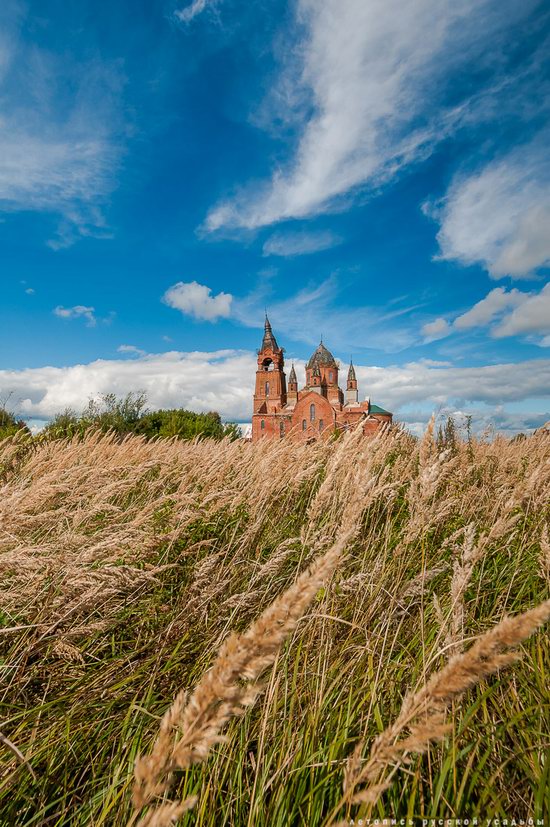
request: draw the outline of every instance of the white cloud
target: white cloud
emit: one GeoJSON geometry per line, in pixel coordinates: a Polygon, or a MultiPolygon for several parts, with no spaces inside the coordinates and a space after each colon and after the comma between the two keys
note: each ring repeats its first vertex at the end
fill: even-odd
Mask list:
{"type": "Polygon", "coordinates": [[[181,22],[185,23],[189,23],[207,8],[216,4],[216,0],[195,0],[183,9],[174,12],[174,16],[181,22]]]}
{"type": "Polygon", "coordinates": [[[395,301],[391,310],[384,312],[378,308],[358,307],[344,302],[351,290],[335,275],[315,284],[307,286],[283,300],[272,289],[270,281],[275,272],[264,272],[257,287],[241,298],[222,292],[213,296],[211,288],[195,281],[187,283],[179,282],[168,289],[162,298],[163,302],[185,314],[200,320],[214,322],[221,318],[229,318],[249,328],[263,328],[264,313],[266,306],[273,325],[284,332],[291,339],[317,345],[321,334],[336,347],[348,352],[364,339],[365,330],[369,331],[368,347],[394,353],[413,343],[415,337],[398,319],[416,308],[398,305],[401,300],[395,301]]]}
{"type": "Polygon", "coordinates": [[[352,291],[336,274],[315,284],[310,285],[282,300],[272,288],[271,280],[277,271],[265,271],[257,287],[242,298],[223,292],[213,296],[211,288],[197,282],[179,282],[168,289],[162,298],[163,302],[198,320],[214,322],[221,318],[231,318],[246,327],[262,329],[265,308],[274,327],[285,332],[287,338],[317,346],[321,334],[336,348],[349,352],[355,348],[358,341],[364,341],[365,330],[369,331],[369,347],[392,353],[402,350],[414,342],[414,335],[403,325],[395,321],[415,308],[399,305],[399,299],[389,312],[381,312],[379,308],[353,306],[346,301],[352,291]]]}
{"type": "Polygon", "coordinates": [[[137,356],[145,356],[146,352],[139,348],[133,345],[122,344],[117,348],[117,352],[137,356]]]}
{"type": "Polygon", "coordinates": [[[329,231],[325,231],[311,232],[304,231],[300,232],[287,232],[275,233],[266,240],[263,246],[263,256],[278,256],[289,257],[298,255],[309,254],[329,249],[342,243],[342,239],[338,236],[329,231]]]}
{"type": "Polygon", "coordinates": [[[479,326],[487,325],[504,311],[519,305],[527,299],[527,295],[516,289],[513,289],[508,292],[505,288],[497,287],[490,291],[485,298],[476,303],[470,310],[456,318],[453,324],[455,328],[461,330],[479,326]]]}
{"type": "Polygon", "coordinates": [[[466,0],[458,4],[452,0],[415,0],[414,4],[396,0],[299,0],[297,6],[298,30],[305,33],[301,42],[288,44],[287,54],[292,55],[281,98],[287,106],[289,89],[295,88],[294,97],[301,105],[301,113],[291,107],[293,118],[302,117],[302,130],[293,159],[279,167],[261,189],[247,189],[235,197],[214,207],[206,218],[206,229],[213,231],[223,227],[258,228],[284,219],[306,217],[341,206],[341,198],[362,185],[376,186],[396,175],[402,167],[425,156],[466,117],[467,103],[460,100],[452,110],[445,106],[445,97],[448,78],[461,70],[470,61],[482,60],[488,68],[487,43],[496,55],[499,27],[510,25],[533,7],[532,1],[520,5],[509,0],[466,0]]]}
{"type": "Polygon", "coordinates": [[[163,301],[170,306],[199,320],[214,322],[221,318],[227,318],[231,313],[231,307],[233,298],[231,294],[221,292],[213,296],[210,288],[194,281],[189,283],[179,282],[168,289],[163,296],[163,301]]]}
{"type": "Polygon", "coordinates": [[[413,343],[414,337],[406,325],[400,324],[400,317],[406,316],[413,308],[396,304],[391,311],[384,312],[376,307],[353,306],[353,290],[335,275],[324,280],[307,286],[288,297],[280,300],[269,288],[269,284],[264,284],[244,298],[234,300],[233,317],[243,325],[254,328],[263,326],[263,314],[265,306],[275,330],[282,330],[289,339],[317,346],[321,335],[334,348],[350,353],[357,346],[357,342],[364,342],[367,347],[388,352],[398,352],[413,343]]]}
{"type": "Polygon", "coordinates": [[[503,157],[496,159],[475,173],[457,176],[440,205],[425,208],[442,224],[437,237],[440,248],[439,259],[454,260],[466,265],[481,264],[495,280],[507,276],[518,279],[528,278],[539,269],[550,265],[550,156],[548,149],[549,132],[544,132],[528,145],[516,148],[503,157]]]}
{"type": "Polygon", "coordinates": [[[82,305],[77,305],[70,308],[66,308],[62,306],[57,306],[53,311],[56,316],[66,319],[73,319],[84,318],[87,322],[87,326],[91,327],[95,327],[97,322],[96,318],[94,314],[96,308],[82,305]]]}
{"type": "Polygon", "coordinates": [[[111,392],[121,395],[142,389],[147,393],[149,407],[183,407],[198,411],[218,410],[225,418],[248,418],[256,367],[255,355],[248,352],[225,350],[206,353],[197,352],[187,353],[170,352],[131,359],[98,360],[90,363],[65,367],[48,367],[14,371],[0,371],[0,393],[12,391],[12,406],[28,417],[50,417],[68,407],[78,411],[84,407],[91,396],[111,392]]]}
{"type": "Polygon", "coordinates": [[[81,236],[110,237],[102,210],[116,183],[116,174],[122,150],[123,130],[120,108],[122,82],[119,69],[102,63],[97,59],[76,62],[70,55],[70,49],[58,56],[27,43],[19,33],[26,16],[22,4],[12,3],[2,23],[0,38],[0,94],[2,101],[2,116],[0,120],[0,212],[37,211],[51,214],[60,222],[55,237],[48,242],[53,249],[68,246],[81,236]],[[10,49],[1,48],[8,40],[10,49]]]}
{"type": "Polygon", "coordinates": [[[422,328],[422,332],[425,338],[425,342],[431,342],[446,337],[451,331],[451,325],[443,318],[438,318],[432,322],[424,324],[422,328]]]}
{"type": "MultiPolygon", "coordinates": [[[[550,333],[550,281],[538,292],[524,292],[514,288],[509,291],[501,287],[495,288],[469,310],[458,316],[450,323],[442,317],[422,326],[422,332],[427,342],[445,337],[457,330],[461,331],[488,326],[492,337],[497,338],[521,335],[536,336],[550,333]]],[[[538,343],[542,346],[547,346],[545,337],[538,343]]]]}
{"type": "Polygon", "coordinates": [[[550,281],[542,289],[539,294],[524,295],[524,300],[493,329],[492,335],[497,338],[525,334],[550,334],[550,281]]]}
{"type": "Polygon", "coordinates": [[[481,407],[469,407],[465,410],[451,406],[440,406],[434,411],[418,410],[405,412],[400,418],[406,425],[408,430],[417,436],[422,436],[431,417],[432,413],[436,413],[436,426],[443,425],[449,416],[453,418],[462,436],[466,437],[466,416],[471,416],[471,429],[474,434],[484,437],[499,432],[507,436],[512,436],[518,433],[528,433],[543,426],[546,421],[547,413],[539,413],[530,411],[520,412],[513,412],[505,410],[501,405],[493,408],[481,407]]]}
{"type": "Polygon", "coordinates": [[[507,403],[522,401],[531,398],[550,398],[550,360],[540,359],[521,362],[469,367],[432,367],[421,362],[411,363],[404,366],[391,366],[383,368],[359,366],[356,370],[361,390],[373,400],[394,411],[411,404],[448,405],[451,400],[462,405],[474,405],[482,403],[493,407],[507,403]]]}
{"type": "Polygon", "coordinates": [[[33,295],[35,292],[35,290],[36,289],[28,287],[30,288],[25,288],[25,293],[29,295],[33,295]]]}
{"type": "Polygon", "coordinates": [[[103,217],[95,206],[96,201],[101,200],[111,191],[117,152],[104,137],[87,138],[79,134],[37,137],[29,135],[21,124],[8,123],[5,130],[0,129],[0,209],[9,212],[28,210],[60,214],[62,219],[57,235],[49,244],[54,249],[67,246],[79,236],[106,235],[103,217]]]}
{"type": "MultiPolygon", "coordinates": [[[[251,352],[224,350],[225,351],[153,354],[133,359],[99,360],[86,364],[63,367],[49,367],[12,371],[0,370],[0,394],[12,393],[12,407],[27,417],[47,418],[68,407],[81,411],[91,396],[109,392],[122,394],[141,389],[147,393],[150,407],[183,407],[198,411],[217,410],[225,419],[250,420],[257,357],[251,352]]],[[[415,406],[424,411],[428,408],[453,405],[455,409],[483,410],[487,421],[492,417],[499,427],[506,429],[505,417],[514,414],[503,406],[510,402],[512,408],[520,401],[550,397],[550,359],[476,367],[435,367],[422,363],[411,363],[404,366],[374,367],[356,365],[361,396],[370,398],[408,421],[414,421],[417,415],[406,411],[415,406]]],[[[517,428],[524,429],[527,415],[550,419],[548,409],[537,414],[514,412],[518,420],[522,415],[525,423],[517,428]]],[[[296,360],[296,367],[301,385],[304,375],[304,360],[296,360]]]]}
{"type": "Polygon", "coordinates": [[[452,362],[444,360],[435,360],[428,358],[422,358],[418,360],[419,365],[420,363],[429,367],[448,367],[452,366],[452,362]]]}

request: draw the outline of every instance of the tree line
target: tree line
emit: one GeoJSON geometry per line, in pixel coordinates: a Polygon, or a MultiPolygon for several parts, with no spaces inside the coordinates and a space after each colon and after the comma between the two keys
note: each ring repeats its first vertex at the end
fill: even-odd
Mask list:
{"type": "MultiPolygon", "coordinates": [[[[210,438],[218,440],[228,436],[232,441],[242,436],[237,423],[224,423],[217,412],[198,413],[181,408],[151,410],[147,409],[147,398],[144,392],[131,392],[121,398],[112,392],[91,399],[80,414],[69,408],[49,421],[39,435],[41,439],[53,439],[81,437],[91,429],[107,432],[113,432],[121,436],[136,434],[151,438],[167,438],[176,437],[181,439],[210,438]]],[[[19,433],[31,436],[27,423],[15,416],[4,404],[0,409],[0,440],[19,433]]]]}

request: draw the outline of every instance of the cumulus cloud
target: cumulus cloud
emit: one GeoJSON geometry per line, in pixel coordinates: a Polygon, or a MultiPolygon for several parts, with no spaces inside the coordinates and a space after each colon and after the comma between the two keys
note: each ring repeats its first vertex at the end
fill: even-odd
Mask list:
{"type": "Polygon", "coordinates": [[[213,295],[210,288],[195,281],[187,283],[178,282],[167,290],[163,297],[163,301],[168,305],[199,320],[214,322],[221,318],[230,317],[233,295],[223,292],[213,295]]]}
{"type": "Polygon", "coordinates": [[[182,407],[197,411],[218,410],[227,420],[248,418],[256,367],[255,354],[231,350],[181,353],[170,352],[127,359],[99,360],[89,363],[63,367],[49,367],[28,369],[19,371],[0,371],[0,393],[11,393],[12,406],[25,416],[48,418],[68,407],[78,411],[85,406],[90,397],[110,392],[122,395],[142,388],[147,394],[150,408],[167,407],[182,407]]]}
{"type": "Polygon", "coordinates": [[[422,328],[422,332],[425,338],[425,342],[431,342],[446,337],[451,331],[451,325],[443,318],[438,318],[432,322],[424,324],[422,328]]]}
{"type": "Polygon", "coordinates": [[[81,305],[77,305],[69,308],[58,306],[53,311],[56,316],[65,319],[73,319],[84,318],[86,321],[88,327],[95,327],[97,323],[95,315],[95,308],[81,305]]]}
{"type": "Polygon", "coordinates": [[[493,329],[493,336],[499,338],[523,334],[550,334],[550,281],[539,293],[526,296],[522,302],[493,329]]]}
{"type": "Polygon", "coordinates": [[[413,404],[447,405],[451,400],[455,403],[475,405],[481,403],[494,407],[510,402],[523,401],[532,397],[550,398],[550,360],[540,359],[521,362],[469,367],[433,367],[421,362],[409,363],[403,366],[375,367],[357,367],[356,371],[362,391],[374,401],[378,400],[391,410],[398,411],[401,407],[413,404]]]}
{"type": "Polygon", "coordinates": [[[508,291],[505,288],[499,287],[490,291],[486,297],[475,304],[470,310],[456,318],[453,324],[455,328],[461,330],[479,326],[487,325],[503,312],[509,309],[518,306],[529,298],[523,293],[516,289],[508,291]]]}
{"type": "Polygon", "coordinates": [[[85,62],[73,60],[67,50],[58,56],[26,43],[20,32],[26,13],[19,3],[9,3],[0,22],[0,93],[2,100],[2,118],[0,122],[0,210],[5,213],[30,210],[48,213],[56,217],[59,223],[56,235],[48,242],[53,249],[68,246],[82,236],[110,237],[103,210],[116,183],[116,173],[122,152],[123,132],[119,106],[122,84],[119,70],[96,59],[85,62]],[[65,81],[71,76],[70,87],[65,81]]]}
{"type": "Polygon", "coordinates": [[[273,256],[289,257],[306,254],[310,254],[331,248],[342,243],[342,238],[329,231],[311,232],[304,231],[300,232],[275,233],[266,240],[263,246],[263,256],[273,256]]]}
{"type": "Polygon", "coordinates": [[[538,292],[524,292],[517,289],[495,288],[469,310],[455,318],[453,322],[440,318],[424,325],[422,329],[426,343],[449,335],[455,331],[462,331],[478,327],[489,327],[491,337],[498,338],[519,335],[535,336],[540,335],[544,337],[539,344],[546,347],[546,334],[550,333],[550,283],[548,283],[538,292]]]}
{"type": "Polygon", "coordinates": [[[164,303],[200,321],[214,322],[221,318],[229,318],[249,328],[263,328],[264,313],[267,306],[271,323],[284,332],[291,339],[316,346],[322,333],[331,344],[348,352],[355,347],[358,340],[364,339],[364,331],[369,330],[369,346],[375,349],[396,353],[414,342],[414,334],[400,320],[416,307],[402,306],[398,300],[388,312],[372,307],[357,307],[344,302],[349,296],[349,288],[335,275],[314,284],[309,284],[290,296],[282,299],[273,294],[270,284],[272,273],[265,273],[257,287],[241,298],[222,292],[214,295],[209,287],[196,282],[178,282],[167,290],[162,298],[164,303]]]}
{"type": "Polygon", "coordinates": [[[440,248],[439,259],[454,260],[466,265],[481,264],[493,279],[497,279],[507,276],[518,279],[531,277],[540,268],[550,265],[550,156],[547,149],[550,136],[548,130],[526,146],[518,147],[473,173],[457,176],[444,199],[434,207],[426,206],[425,210],[438,220],[441,226],[437,236],[440,248]]]}
{"type": "MultiPolygon", "coordinates": [[[[49,367],[12,371],[0,370],[0,395],[11,394],[12,405],[26,417],[47,418],[68,407],[78,410],[83,408],[91,396],[109,392],[123,394],[142,388],[147,394],[150,407],[183,407],[197,411],[217,410],[224,419],[250,420],[256,364],[256,354],[246,351],[225,350],[212,352],[172,352],[142,356],[132,359],[99,360],[86,364],[63,367],[49,367]]],[[[519,402],[528,405],[528,399],[550,398],[550,359],[475,367],[434,366],[425,362],[410,363],[402,366],[377,367],[356,365],[361,397],[369,396],[373,401],[393,411],[401,420],[416,421],[415,409],[425,412],[442,407],[471,411],[482,410],[487,421],[494,420],[499,428],[506,429],[505,417],[515,415],[517,430],[526,429],[527,416],[550,419],[550,400],[546,410],[529,415],[506,409],[507,402],[513,410],[519,402]]],[[[304,380],[304,360],[295,360],[300,385],[304,380]]]]}
{"type": "MultiPolygon", "coordinates": [[[[206,217],[206,228],[213,231],[223,227],[257,228],[288,218],[307,217],[340,206],[342,197],[365,185],[374,187],[396,175],[401,168],[428,155],[434,145],[456,128],[468,106],[462,100],[450,109],[445,100],[448,79],[482,55],[486,58],[487,41],[495,49],[503,19],[509,25],[534,7],[530,1],[520,6],[510,0],[467,0],[458,4],[450,0],[417,0],[412,4],[394,0],[297,0],[298,29],[306,34],[300,42],[290,44],[286,52],[292,56],[283,81],[285,89],[296,88],[294,96],[299,102],[295,120],[301,115],[301,133],[294,157],[277,169],[264,187],[247,189],[239,195],[215,206],[206,217]]],[[[287,105],[287,94],[281,96],[287,105]]]]}

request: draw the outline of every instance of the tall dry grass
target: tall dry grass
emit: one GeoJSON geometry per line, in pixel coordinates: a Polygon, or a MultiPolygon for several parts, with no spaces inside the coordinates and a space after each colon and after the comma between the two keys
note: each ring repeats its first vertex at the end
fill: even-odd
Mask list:
{"type": "Polygon", "coordinates": [[[365,812],[398,815],[548,815],[550,705],[548,636],[542,631],[526,643],[522,664],[513,668],[502,652],[494,663],[511,666],[507,673],[488,669],[484,653],[474,676],[431,706],[426,703],[439,679],[449,684],[449,671],[510,628],[506,615],[529,618],[548,597],[550,441],[541,434],[524,441],[475,441],[442,451],[435,445],[432,424],[421,442],[397,430],[366,440],[353,432],[331,444],[305,446],[286,443],[149,442],[90,434],[82,441],[25,445],[13,440],[0,444],[1,704],[0,824],[163,824],[180,817],[182,824],[319,825],[365,812]]]}

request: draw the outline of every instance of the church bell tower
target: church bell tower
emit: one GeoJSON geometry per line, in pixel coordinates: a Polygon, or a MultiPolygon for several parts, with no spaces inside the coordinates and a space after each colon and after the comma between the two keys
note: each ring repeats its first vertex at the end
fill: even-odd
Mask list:
{"type": "Polygon", "coordinates": [[[286,377],[284,371],[284,360],[283,349],[279,347],[271,327],[269,320],[266,314],[264,328],[264,334],[261,347],[258,354],[254,400],[254,413],[273,413],[287,403],[286,377]]]}

